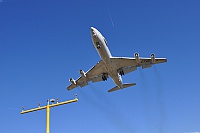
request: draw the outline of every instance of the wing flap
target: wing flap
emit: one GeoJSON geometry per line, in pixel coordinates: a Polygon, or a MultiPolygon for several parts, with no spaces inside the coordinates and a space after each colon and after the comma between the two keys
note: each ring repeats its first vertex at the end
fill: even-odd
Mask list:
{"type": "MultiPolygon", "coordinates": [[[[133,66],[128,66],[130,67],[126,67],[122,68],[122,69],[124,73],[125,74],[129,73],[133,71],[137,70],[137,67],[133,66]]],[[[118,73],[120,70],[119,68],[118,73]]]]}
{"type": "Polygon", "coordinates": [[[80,83],[80,85],[79,85],[81,88],[89,84],[88,83],[87,81],[84,82],[80,83]]]}
{"type": "Polygon", "coordinates": [[[103,80],[101,76],[98,77],[96,77],[91,80],[93,83],[96,82],[104,81],[103,80]]]}
{"type": "Polygon", "coordinates": [[[143,66],[142,64],[142,69],[149,68],[153,66],[150,64],[144,64],[143,66]]]}

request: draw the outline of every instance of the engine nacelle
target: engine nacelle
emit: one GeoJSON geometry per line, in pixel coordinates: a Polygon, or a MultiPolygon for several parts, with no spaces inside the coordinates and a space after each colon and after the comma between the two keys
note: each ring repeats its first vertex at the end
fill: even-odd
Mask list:
{"type": "Polygon", "coordinates": [[[76,85],[76,81],[72,78],[69,79],[69,80],[72,84],[76,85]]]}
{"type": "Polygon", "coordinates": [[[155,63],[155,54],[152,53],[151,56],[151,62],[154,63],[155,63]]]}
{"type": "Polygon", "coordinates": [[[84,71],[83,70],[79,70],[79,73],[83,76],[81,77],[86,77],[86,75],[84,71]]]}
{"type": "Polygon", "coordinates": [[[140,53],[135,53],[134,55],[137,63],[140,63],[139,54],[140,53]]]}

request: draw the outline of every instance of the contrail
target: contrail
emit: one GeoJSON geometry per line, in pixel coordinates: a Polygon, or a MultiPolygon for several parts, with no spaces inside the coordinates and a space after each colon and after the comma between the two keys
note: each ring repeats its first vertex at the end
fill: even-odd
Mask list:
{"type": "Polygon", "coordinates": [[[159,129],[158,127],[159,133],[164,133],[165,118],[166,114],[164,104],[165,106],[163,96],[163,85],[162,78],[160,74],[157,70],[155,66],[152,68],[154,68],[156,79],[157,80],[156,84],[156,88],[157,96],[156,98],[158,103],[156,104],[158,104],[159,114],[160,121],[159,124],[159,129]]]}
{"type": "Polygon", "coordinates": [[[149,90],[149,86],[147,82],[146,76],[141,69],[139,69],[139,73],[140,79],[139,77],[140,81],[141,85],[140,84],[141,88],[142,94],[143,99],[142,102],[144,110],[144,118],[146,123],[144,123],[144,125],[147,129],[148,131],[150,128],[149,129],[150,125],[149,123],[151,123],[149,116],[150,115],[149,111],[150,107],[150,103],[149,90]]]}
{"type": "Polygon", "coordinates": [[[110,19],[113,27],[114,27],[114,25],[112,17],[107,3],[106,4],[106,5],[110,19]]]}
{"type": "Polygon", "coordinates": [[[105,118],[109,119],[109,120],[115,128],[121,132],[130,133],[135,133],[133,125],[129,124],[129,120],[126,119],[121,113],[117,111],[117,109],[115,105],[111,100],[111,99],[104,94],[99,91],[96,90],[99,88],[95,88],[92,84],[89,84],[89,86],[92,90],[94,94],[98,97],[98,100],[96,100],[93,98],[92,98],[85,93],[81,90],[80,90],[82,95],[83,95],[86,101],[99,110],[104,114],[105,118]]]}

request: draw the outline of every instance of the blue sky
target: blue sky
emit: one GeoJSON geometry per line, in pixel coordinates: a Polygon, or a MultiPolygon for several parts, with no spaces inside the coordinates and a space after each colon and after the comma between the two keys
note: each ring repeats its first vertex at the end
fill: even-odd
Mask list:
{"type": "Polygon", "coordinates": [[[15,132],[26,133],[45,132],[46,113],[44,110],[23,115],[19,114],[23,105],[27,109],[37,107],[37,103],[41,102],[42,105],[46,105],[46,100],[50,98],[58,98],[62,101],[74,98],[74,94],[78,94],[79,102],[58,107],[51,109],[51,133],[61,132],[88,133],[92,132],[99,133],[143,133],[147,132],[152,133],[183,133],[200,132],[200,95],[199,81],[200,69],[200,65],[199,61],[200,53],[200,0],[167,0],[169,1],[147,0],[135,1],[131,0],[119,1],[111,0],[107,1],[87,0],[88,1],[40,0],[29,1],[21,0],[0,0],[0,96],[2,100],[0,110],[0,121],[1,125],[0,132],[8,133],[15,132]],[[76,79],[80,76],[78,70],[83,69],[85,72],[98,62],[100,58],[92,45],[90,34],[90,26],[96,27],[103,34],[107,41],[110,51],[113,56],[133,57],[135,52],[139,52],[141,57],[149,57],[152,52],[158,57],[166,57],[169,62],[154,66],[148,69],[140,69],[122,77],[124,82],[137,82],[136,86],[111,93],[106,92],[115,86],[111,79],[106,82],[101,82],[89,85],[83,88],[78,88],[68,92],[65,88],[70,84],[68,79],[72,77],[76,79]]]}

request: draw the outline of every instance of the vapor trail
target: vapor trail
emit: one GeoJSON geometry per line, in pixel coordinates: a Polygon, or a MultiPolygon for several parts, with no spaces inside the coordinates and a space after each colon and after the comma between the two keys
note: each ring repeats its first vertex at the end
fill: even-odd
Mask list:
{"type": "Polygon", "coordinates": [[[158,127],[159,133],[164,133],[165,117],[165,113],[166,115],[164,107],[163,92],[163,87],[162,78],[160,74],[157,70],[155,66],[153,67],[156,74],[155,77],[156,75],[156,81],[157,79],[156,86],[157,95],[156,99],[157,98],[159,113],[160,120],[159,125],[159,129],[158,127]]]}
{"type": "Polygon", "coordinates": [[[98,98],[98,100],[96,100],[93,98],[92,98],[83,92],[81,92],[87,99],[88,103],[89,103],[93,106],[99,110],[104,114],[105,118],[108,118],[109,120],[116,129],[118,129],[119,132],[124,133],[135,133],[134,128],[133,130],[133,125],[129,124],[129,120],[128,120],[118,111],[116,106],[113,102],[106,94],[96,90],[100,88],[96,88],[91,84],[89,84],[89,85],[93,92],[98,98]]]}
{"type": "Polygon", "coordinates": [[[114,25],[112,17],[107,3],[106,4],[107,9],[110,19],[111,22],[113,27],[114,27],[114,25]]]}
{"type": "Polygon", "coordinates": [[[148,131],[150,126],[151,121],[149,117],[150,115],[149,111],[150,112],[151,111],[150,108],[151,110],[150,106],[150,102],[151,98],[149,96],[149,88],[146,77],[145,76],[142,70],[140,68],[139,70],[140,76],[140,80],[142,92],[142,97],[143,101],[142,99],[143,102],[142,102],[144,109],[144,118],[146,121],[146,123],[144,123],[145,129],[146,127],[148,131]]]}

